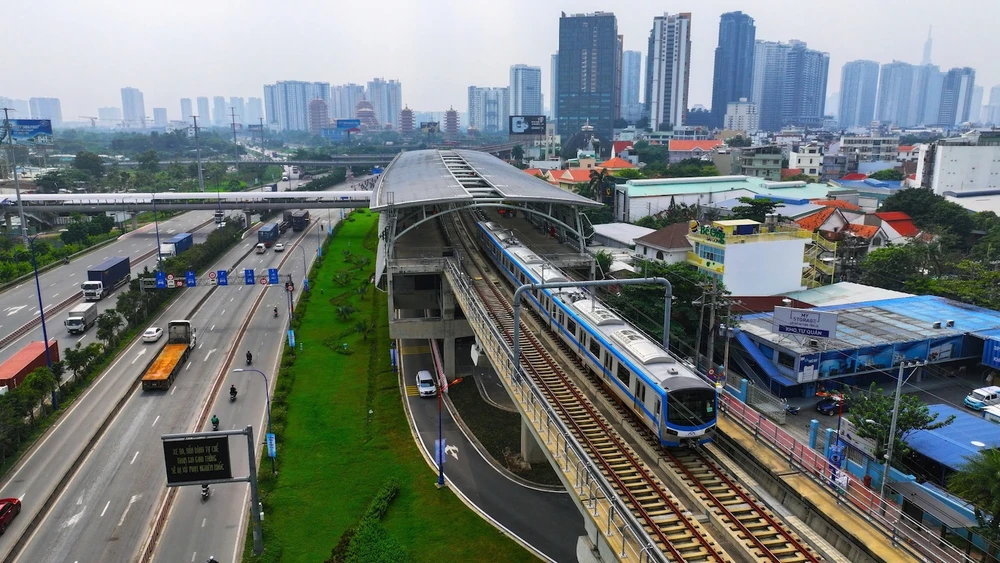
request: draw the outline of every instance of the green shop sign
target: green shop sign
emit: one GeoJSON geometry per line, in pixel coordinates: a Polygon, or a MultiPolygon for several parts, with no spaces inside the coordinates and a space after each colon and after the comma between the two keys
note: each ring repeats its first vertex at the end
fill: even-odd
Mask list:
{"type": "Polygon", "coordinates": [[[708,225],[702,225],[699,230],[699,234],[710,239],[713,239],[716,243],[725,244],[726,232],[720,228],[708,225]]]}

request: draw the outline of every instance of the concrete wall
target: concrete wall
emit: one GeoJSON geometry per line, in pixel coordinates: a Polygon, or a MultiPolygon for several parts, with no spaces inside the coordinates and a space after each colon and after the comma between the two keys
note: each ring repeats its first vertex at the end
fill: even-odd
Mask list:
{"type": "Polygon", "coordinates": [[[931,179],[931,190],[940,195],[946,191],[959,192],[957,193],[1000,189],[1000,146],[958,146],[938,145],[935,163],[931,179]]]}

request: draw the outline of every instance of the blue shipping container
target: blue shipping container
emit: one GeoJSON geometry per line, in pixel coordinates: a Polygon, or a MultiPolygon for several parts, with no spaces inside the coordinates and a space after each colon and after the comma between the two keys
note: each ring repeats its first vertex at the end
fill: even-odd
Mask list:
{"type": "Polygon", "coordinates": [[[989,338],[984,341],[984,347],[981,362],[986,365],[996,368],[1000,368],[1000,340],[989,338]]]}

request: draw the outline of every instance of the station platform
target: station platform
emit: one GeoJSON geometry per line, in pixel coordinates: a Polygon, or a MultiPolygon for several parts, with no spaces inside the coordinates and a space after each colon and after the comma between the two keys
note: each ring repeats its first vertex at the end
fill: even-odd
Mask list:
{"type": "Polygon", "coordinates": [[[807,502],[833,522],[846,534],[856,539],[858,544],[866,546],[872,556],[886,562],[916,562],[920,561],[906,551],[892,544],[885,536],[874,528],[875,524],[859,516],[854,512],[838,504],[835,497],[808,476],[798,471],[790,470],[788,461],[776,453],[765,444],[755,440],[754,436],[744,428],[728,418],[722,416],[718,417],[718,430],[734,441],[752,457],[756,459],[774,475],[802,497],[803,501],[807,502]]]}
{"type": "Polygon", "coordinates": [[[580,252],[576,243],[562,243],[547,232],[543,232],[530,221],[521,215],[514,217],[507,215],[501,216],[492,212],[489,216],[491,220],[514,232],[516,237],[534,252],[544,257],[558,267],[581,268],[590,268],[594,260],[589,254],[580,252]]]}

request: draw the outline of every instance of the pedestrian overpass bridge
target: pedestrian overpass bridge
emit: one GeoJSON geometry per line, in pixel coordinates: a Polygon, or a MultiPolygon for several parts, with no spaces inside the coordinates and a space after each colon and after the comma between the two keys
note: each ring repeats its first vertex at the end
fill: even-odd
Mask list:
{"type": "MultiPolygon", "coordinates": [[[[81,194],[21,194],[21,203],[26,213],[37,212],[59,213],[64,212],[118,212],[216,210],[241,210],[294,209],[361,208],[370,206],[371,191],[340,190],[335,191],[257,192],[222,192],[214,193],[196,192],[81,194]]],[[[9,194],[0,203],[3,215],[18,213],[17,199],[9,194]]]]}

